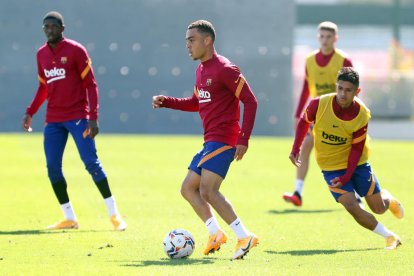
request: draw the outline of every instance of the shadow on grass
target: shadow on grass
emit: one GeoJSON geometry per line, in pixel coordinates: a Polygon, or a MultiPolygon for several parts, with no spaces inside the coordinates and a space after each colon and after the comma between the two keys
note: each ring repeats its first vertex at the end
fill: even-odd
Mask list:
{"type": "Polygon", "coordinates": [[[215,263],[214,262],[215,259],[211,258],[193,259],[195,258],[181,259],[174,259],[162,258],[164,259],[156,260],[149,260],[139,261],[135,263],[122,264],[121,266],[128,267],[136,267],[157,266],[177,266],[196,265],[202,265],[215,263]]]}
{"type": "Polygon", "coordinates": [[[270,250],[264,251],[268,254],[288,255],[295,256],[300,256],[321,255],[327,255],[346,252],[354,252],[367,251],[382,250],[382,248],[365,248],[363,249],[353,249],[335,250],[331,249],[323,250],[324,249],[316,250],[300,250],[280,251],[276,251],[270,250]]]}
{"type": "Polygon", "coordinates": [[[32,230],[18,230],[4,231],[0,231],[0,236],[3,235],[36,235],[53,234],[74,233],[81,233],[102,232],[113,232],[110,230],[78,230],[74,229],[68,230],[55,230],[39,229],[36,229],[32,230]]]}
{"type": "Polygon", "coordinates": [[[320,209],[312,210],[294,209],[285,209],[283,210],[269,210],[268,213],[273,214],[303,214],[310,213],[308,214],[319,213],[325,213],[336,212],[341,210],[343,209],[320,209]]]}

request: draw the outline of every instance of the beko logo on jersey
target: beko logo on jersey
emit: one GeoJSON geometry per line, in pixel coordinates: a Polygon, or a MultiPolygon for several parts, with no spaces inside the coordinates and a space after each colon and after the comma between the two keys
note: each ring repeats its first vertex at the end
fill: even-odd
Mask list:
{"type": "Polygon", "coordinates": [[[322,144],[323,143],[331,145],[342,145],[346,143],[347,139],[348,138],[341,137],[336,135],[325,133],[323,130],[322,134],[322,138],[325,140],[322,140],[322,144]],[[329,141],[326,141],[327,140],[329,141]]]}
{"type": "Polygon", "coordinates": [[[336,86],[335,84],[331,84],[327,83],[321,84],[316,83],[315,86],[318,93],[319,94],[325,94],[331,92],[335,92],[336,86]]]}
{"type": "Polygon", "coordinates": [[[44,73],[46,77],[47,78],[51,78],[47,80],[47,83],[51,83],[52,82],[60,79],[64,79],[65,77],[66,72],[64,68],[58,68],[54,67],[53,69],[49,70],[44,69],[44,73]]]}
{"type": "Polygon", "coordinates": [[[211,96],[210,92],[206,91],[202,89],[198,90],[196,91],[198,91],[199,103],[201,103],[210,102],[211,100],[211,96]]]}

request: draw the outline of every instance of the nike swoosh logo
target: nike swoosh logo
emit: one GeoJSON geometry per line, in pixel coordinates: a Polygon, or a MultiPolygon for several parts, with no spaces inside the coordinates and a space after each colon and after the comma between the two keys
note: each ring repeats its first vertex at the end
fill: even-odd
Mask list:
{"type": "Polygon", "coordinates": [[[368,180],[368,182],[371,182],[372,180],[372,174],[371,174],[368,180]]]}
{"type": "Polygon", "coordinates": [[[253,240],[253,237],[251,237],[249,241],[249,242],[245,248],[241,248],[244,252],[248,251],[253,240]]]}
{"type": "Polygon", "coordinates": [[[340,127],[337,125],[332,125],[333,129],[334,128],[340,127]]]}
{"type": "Polygon", "coordinates": [[[81,121],[81,120],[80,120],[75,123],[77,125],[79,125],[81,121]]]}

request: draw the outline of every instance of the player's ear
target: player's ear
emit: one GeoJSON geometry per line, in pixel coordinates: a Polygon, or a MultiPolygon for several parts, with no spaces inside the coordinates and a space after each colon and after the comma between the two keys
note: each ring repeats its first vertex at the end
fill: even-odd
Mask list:
{"type": "Polygon", "coordinates": [[[65,26],[63,24],[61,27],[62,30],[60,31],[63,33],[65,29],[65,26]]]}
{"type": "Polygon", "coordinates": [[[208,45],[212,44],[212,37],[211,36],[207,36],[204,38],[204,42],[207,46],[208,45]]]}
{"type": "Polygon", "coordinates": [[[356,91],[356,95],[358,95],[360,93],[361,89],[359,86],[356,91]]]}

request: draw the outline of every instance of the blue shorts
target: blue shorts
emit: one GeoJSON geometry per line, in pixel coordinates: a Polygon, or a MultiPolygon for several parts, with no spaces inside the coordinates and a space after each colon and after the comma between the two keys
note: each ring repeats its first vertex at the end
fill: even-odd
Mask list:
{"type": "Polygon", "coordinates": [[[203,147],[193,158],[188,168],[193,171],[200,175],[201,175],[201,170],[204,169],[211,171],[219,175],[224,179],[227,173],[231,163],[234,159],[236,149],[233,147],[223,143],[217,142],[206,142],[203,147]]]}
{"type": "Polygon", "coordinates": [[[348,192],[356,192],[362,197],[375,194],[380,192],[380,187],[379,183],[377,179],[373,173],[369,162],[361,165],[357,166],[351,179],[351,180],[344,185],[340,188],[334,188],[330,187],[331,183],[330,181],[336,177],[341,176],[345,174],[346,170],[327,171],[322,171],[322,172],[332,194],[337,202],[340,196],[348,192]]]}
{"type": "Polygon", "coordinates": [[[78,120],[74,120],[57,123],[48,123],[44,130],[44,150],[45,152],[49,178],[52,183],[56,183],[64,178],[62,167],[62,160],[69,134],[72,136],[77,147],[80,156],[86,168],[96,183],[107,177],[102,168],[100,161],[98,160],[96,147],[94,138],[93,140],[88,136],[84,138],[83,133],[88,125],[88,121],[85,119],[80,119],[78,120]]]}

